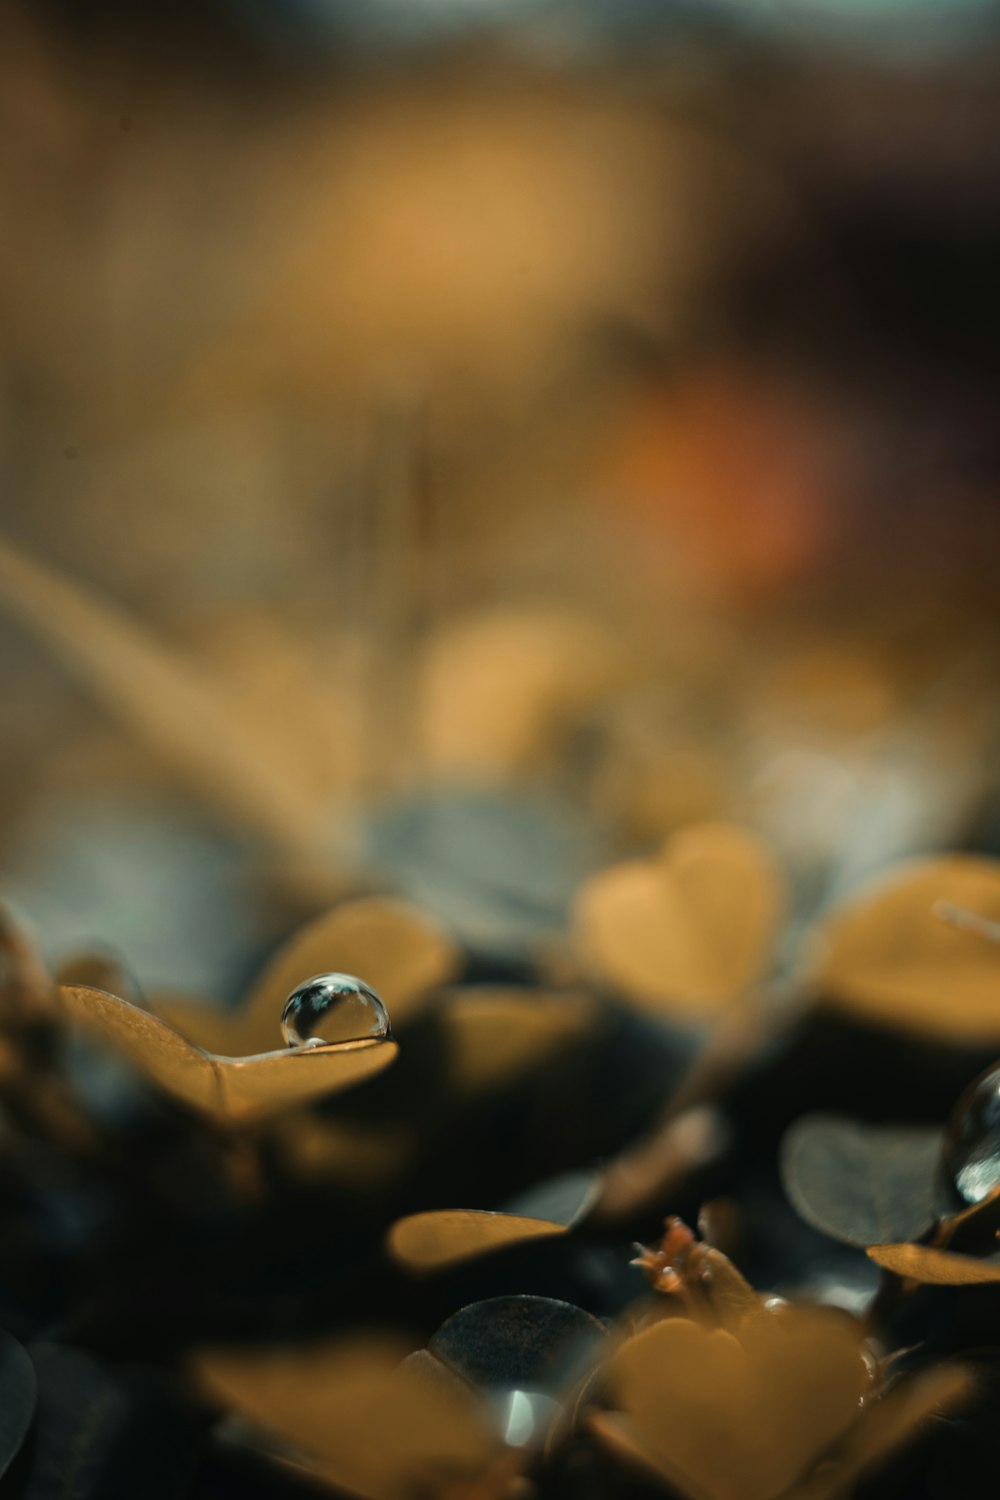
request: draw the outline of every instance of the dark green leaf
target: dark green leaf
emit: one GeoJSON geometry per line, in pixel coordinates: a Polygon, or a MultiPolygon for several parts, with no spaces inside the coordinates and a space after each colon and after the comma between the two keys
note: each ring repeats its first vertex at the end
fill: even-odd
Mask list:
{"type": "Polygon", "coordinates": [[[584,1361],[593,1360],[607,1333],[602,1323],[578,1307],[550,1298],[534,1296],[503,1296],[473,1303],[459,1310],[442,1325],[429,1342],[429,1351],[478,1387],[552,1391],[570,1383],[584,1361]]]}
{"type": "Polygon", "coordinates": [[[941,1146],[941,1132],[934,1128],[870,1126],[839,1116],[816,1113],[802,1117],[788,1130],[781,1145],[781,1172],[786,1194],[800,1215],[809,1223],[835,1240],[859,1247],[919,1237],[935,1220],[936,1175],[941,1146]]]}

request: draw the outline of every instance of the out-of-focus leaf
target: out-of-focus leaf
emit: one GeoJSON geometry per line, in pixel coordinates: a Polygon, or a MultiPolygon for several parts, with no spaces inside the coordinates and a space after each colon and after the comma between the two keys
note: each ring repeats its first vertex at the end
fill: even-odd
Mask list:
{"type": "Polygon", "coordinates": [[[977,1042],[1000,1038],[1000,956],[992,946],[934,915],[937,902],[968,908],[992,920],[1000,919],[1000,862],[971,856],[951,855],[908,864],[834,914],[823,926],[824,948],[819,957],[814,980],[829,1001],[874,1023],[956,1042],[977,1042]]]}
{"type": "Polygon", "coordinates": [[[258,746],[249,744],[238,721],[222,709],[213,693],[192,668],[148,636],[138,623],[4,542],[0,542],[0,599],[6,609],[48,643],[63,660],[148,746],[175,768],[215,811],[228,814],[242,830],[249,830],[285,851],[315,850],[323,841],[323,830],[313,802],[280,767],[269,763],[258,746]]]}
{"type": "Polygon", "coordinates": [[[4,1474],[20,1450],[35,1414],[37,1395],[37,1386],[34,1368],[27,1352],[20,1343],[4,1331],[0,1330],[0,1477],[4,1474]]]}
{"type": "Polygon", "coordinates": [[[361,851],[366,867],[380,873],[389,886],[437,914],[464,945],[475,952],[534,960],[541,947],[565,931],[570,900],[579,883],[601,864],[603,841],[582,813],[548,792],[503,791],[452,785],[374,809],[365,826],[361,851]]]}
{"type": "Polygon", "coordinates": [[[115,996],[78,986],[63,986],[58,993],[64,1020],[76,1023],[128,1059],[153,1084],[178,1101],[221,1124],[236,1126],[266,1118],[283,1110],[341,1090],[375,1075],[392,1062],[398,1050],[393,1042],[364,1042],[277,1051],[244,1058],[216,1057],[192,1045],[162,1021],[115,996]]]}
{"type": "Polygon", "coordinates": [[[672,1191],[692,1173],[706,1166],[726,1148],[731,1135],[721,1112],[709,1106],[699,1106],[676,1116],[669,1114],[652,1131],[608,1163],[603,1172],[599,1195],[592,1211],[595,1220],[604,1223],[619,1221],[668,1201],[672,1191]]]}
{"type": "Polygon", "coordinates": [[[578,893],[574,925],[582,952],[599,978],[646,1011],[700,1016],[718,1011],[760,979],[768,966],[784,907],[783,884],[767,847],[749,831],[718,822],[691,826],[670,838],[657,857],[615,865],[588,880],[578,893]]]}
{"type": "Polygon", "coordinates": [[[60,962],[55,972],[56,981],[61,985],[74,985],[101,990],[116,996],[133,1000],[141,999],[138,983],[121,961],[111,954],[95,950],[71,954],[60,962]]]}
{"type": "Polygon", "coordinates": [[[862,1358],[860,1329],[838,1314],[787,1306],[778,1314],[760,1309],[742,1321],[738,1336],[685,1319],[663,1320],[625,1342],[612,1357],[608,1373],[620,1417],[606,1417],[592,1423],[599,1438],[639,1457],[681,1493],[702,1500],[771,1500],[785,1491],[799,1475],[857,1420],[860,1400],[869,1378],[862,1358]]]}
{"type": "Polygon", "coordinates": [[[31,1020],[51,1009],[52,987],[51,978],[35,945],[5,904],[0,903],[0,1015],[15,1020],[31,1020]]]}
{"type": "Polygon", "coordinates": [[[475,1094],[498,1087],[520,1074],[543,1063],[551,1054],[585,1036],[596,1020],[596,1006],[585,996],[510,988],[470,988],[452,990],[442,1004],[439,1019],[448,1047],[450,1075],[456,1088],[463,1094],[475,1094]]]}
{"type": "Polygon", "coordinates": [[[608,1335],[603,1324],[579,1307],[552,1298],[535,1296],[504,1296],[471,1303],[448,1318],[429,1341],[429,1350],[474,1385],[483,1388],[520,1389],[553,1392],[568,1388],[599,1352],[608,1335]]]}
{"type": "Polygon", "coordinates": [[[397,1221],[389,1231],[387,1245],[394,1259],[411,1271],[421,1273],[442,1270],[507,1246],[565,1233],[565,1225],[534,1218],[477,1210],[442,1210],[414,1214],[397,1221]]]}
{"type": "Polygon", "coordinates": [[[360,977],[383,998],[396,1028],[411,1018],[436,988],[454,978],[460,963],[459,949],[426,914],[404,902],[372,897],[343,903],[306,925],[283,946],[253,987],[244,1005],[235,1014],[198,1003],[172,1000],[159,1003],[156,1010],[180,1032],[208,1050],[236,1056],[270,1050],[278,1036],[278,1019],[288,994],[304,981],[322,972],[346,972],[360,977]]]}
{"type": "Polygon", "coordinates": [[[409,1122],[359,1122],[329,1118],[315,1111],[291,1111],[274,1122],[270,1129],[271,1141],[291,1175],[303,1182],[343,1184],[361,1192],[376,1193],[404,1170],[417,1144],[409,1122]]]}
{"type": "Polygon", "coordinates": [[[865,1473],[883,1462],[913,1438],[924,1423],[954,1409],[971,1395],[976,1382],[972,1370],[958,1364],[944,1364],[918,1374],[901,1379],[880,1400],[867,1404],[862,1418],[849,1432],[834,1454],[831,1465],[823,1465],[815,1478],[794,1489],[794,1500],[829,1500],[845,1494],[865,1473]]]}
{"type": "Polygon", "coordinates": [[[878,1265],[898,1275],[921,1283],[956,1286],[995,1283],[1000,1283],[1000,1258],[979,1258],[923,1245],[906,1243],[873,1245],[866,1252],[878,1265]]]}
{"type": "Polygon", "coordinates": [[[446,775],[504,778],[538,764],[551,749],[562,729],[605,692],[622,669],[621,655],[614,642],[589,619],[559,608],[502,607],[450,624],[428,644],[422,666],[421,730],[430,767],[446,775]]]}
{"type": "Polygon", "coordinates": [[[175,1500],[189,1490],[201,1435],[194,1416],[176,1401],[153,1372],[131,1371],[114,1375],[85,1351],[54,1345],[39,1345],[30,1350],[38,1382],[38,1409],[30,1463],[20,1500],[134,1500],[138,1495],[151,1500],[175,1500]]]}
{"type": "Polygon", "coordinates": [[[212,1399],[299,1446],[317,1460],[314,1471],[332,1483],[372,1500],[401,1500],[417,1492],[432,1492],[446,1480],[469,1482],[487,1468],[500,1446],[483,1407],[463,1384],[428,1379],[403,1356],[408,1352],[390,1341],[346,1341],[304,1349],[255,1352],[204,1351],[191,1362],[197,1381],[212,1399]]]}
{"type": "Polygon", "coordinates": [[[555,1224],[571,1227],[583,1221],[601,1193],[602,1175],[598,1170],[582,1170],[565,1173],[534,1185],[503,1205],[503,1213],[534,1219],[543,1219],[555,1224]]]}
{"type": "Polygon", "coordinates": [[[817,1113],[801,1117],[787,1132],[781,1145],[781,1172],[785,1190],[794,1207],[809,1224],[838,1241],[863,1248],[874,1243],[917,1238],[934,1222],[936,1174],[941,1150],[941,1132],[935,1128],[870,1126],[840,1116],[817,1113]]]}

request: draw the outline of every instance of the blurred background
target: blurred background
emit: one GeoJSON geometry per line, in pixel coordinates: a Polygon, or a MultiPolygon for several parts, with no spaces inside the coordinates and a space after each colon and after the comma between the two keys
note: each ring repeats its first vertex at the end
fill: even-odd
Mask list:
{"type": "Polygon", "coordinates": [[[951,846],[996,852],[1000,839],[997,762],[1000,172],[1000,6],[972,0],[201,0],[161,7],[10,0],[0,20],[0,692],[0,871],[4,889],[56,953],[97,939],[125,950],[144,982],[230,994],[279,933],[341,893],[377,887],[419,897],[475,949],[519,958],[559,933],[573,888],[593,868],[701,818],[732,818],[764,833],[787,866],[803,920],[900,856],[951,846]]]}

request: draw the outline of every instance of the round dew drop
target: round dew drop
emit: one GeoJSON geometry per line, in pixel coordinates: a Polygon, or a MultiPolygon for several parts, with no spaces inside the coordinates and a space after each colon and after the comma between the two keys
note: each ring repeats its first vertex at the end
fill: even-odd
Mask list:
{"type": "Polygon", "coordinates": [[[281,1013],[281,1026],[285,1043],[291,1048],[386,1038],[390,1035],[389,1015],[379,995],[360,979],[346,973],[325,973],[311,978],[298,986],[288,997],[281,1013]]]}
{"type": "Polygon", "coordinates": [[[980,1203],[1000,1184],[1000,1069],[994,1068],[985,1073],[971,1085],[960,1098],[946,1130],[942,1152],[942,1163],[946,1177],[961,1201],[968,1205],[980,1203]]]}

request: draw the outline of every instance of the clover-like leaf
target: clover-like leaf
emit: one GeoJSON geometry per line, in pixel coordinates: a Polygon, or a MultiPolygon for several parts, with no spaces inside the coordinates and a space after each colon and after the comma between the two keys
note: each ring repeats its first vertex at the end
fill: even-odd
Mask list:
{"type": "Polygon", "coordinates": [[[1000,861],[964,855],[951,855],[907,864],[830,916],[819,933],[824,941],[814,976],[825,997],[839,1008],[880,1025],[952,1041],[976,1043],[1000,1038],[1000,957],[995,948],[935,914],[942,903],[969,909],[992,921],[1000,918],[1000,861]]]}
{"type": "Polygon", "coordinates": [[[336,971],[358,975],[385,999],[396,1027],[410,1019],[434,990],[456,976],[461,954],[446,933],[419,909],[401,901],[368,896],[343,903],[310,922],[291,937],[265,969],[240,1009],[232,1013],[201,1003],[169,999],[156,1004],[157,1012],[180,1032],[208,1050],[235,1056],[268,1050],[274,1041],[283,1002],[297,985],[321,972],[336,971]]]}
{"type": "Polygon", "coordinates": [[[566,1233],[566,1225],[531,1217],[479,1210],[441,1210],[417,1213],[396,1221],[389,1231],[386,1244],[393,1258],[412,1272],[424,1273],[442,1270],[506,1247],[540,1238],[548,1238],[566,1233]]]}
{"type": "Polygon", "coordinates": [[[751,832],[722,822],[690,826],[671,837],[656,857],[616,865],[590,878],[577,893],[575,927],[581,951],[599,978],[646,1011],[694,1016],[714,1013],[759,981],[768,968],[784,907],[783,885],[768,848],[751,832]]]}
{"type": "Polygon", "coordinates": [[[500,1445],[483,1406],[460,1379],[429,1379],[405,1356],[409,1351],[392,1341],[375,1338],[346,1340],[311,1347],[254,1352],[204,1351],[192,1358],[192,1369],[199,1386],[214,1400],[303,1449],[309,1470],[332,1484],[372,1500],[400,1500],[419,1491],[430,1493],[445,1480],[472,1480],[488,1468],[500,1445]]]}
{"type": "Polygon", "coordinates": [[[744,1319],[737,1334],[679,1318],[659,1322],[621,1344],[610,1362],[609,1376],[619,1416],[595,1415],[590,1422],[599,1438],[617,1451],[640,1460],[683,1494],[701,1500],[774,1500],[857,1421],[860,1400],[869,1381],[862,1354],[860,1329],[841,1316],[823,1310],[785,1307],[778,1313],[760,1309],[744,1319]]]}
{"type": "Polygon", "coordinates": [[[801,1117],[786,1133],[781,1146],[781,1174],[786,1193],[799,1214],[815,1228],[840,1242],[864,1248],[870,1244],[919,1237],[936,1219],[935,1186],[942,1136],[937,1128],[871,1126],[840,1116],[817,1113],[801,1117]]]}
{"type": "Polygon", "coordinates": [[[1000,1256],[980,1258],[921,1244],[901,1243],[869,1246],[867,1254],[876,1264],[900,1277],[926,1284],[957,1286],[1000,1283],[1000,1256]]]}
{"type": "Polygon", "coordinates": [[[378,1074],[394,1060],[398,1050],[393,1042],[371,1041],[289,1049],[240,1058],[219,1057],[195,1047],[167,1024],[117,996],[79,986],[61,986],[58,992],[63,1020],[77,1024],[128,1059],[148,1081],[175,1100],[222,1125],[236,1126],[261,1120],[293,1106],[342,1090],[378,1074]]]}

